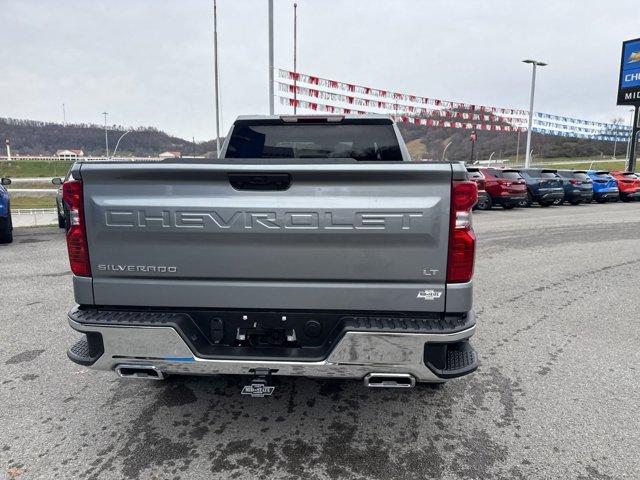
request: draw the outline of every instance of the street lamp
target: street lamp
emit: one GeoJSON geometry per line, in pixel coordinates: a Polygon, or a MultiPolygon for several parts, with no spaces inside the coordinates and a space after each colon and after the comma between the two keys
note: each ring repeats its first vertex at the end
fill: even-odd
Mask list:
{"type": "Polygon", "coordinates": [[[106,112],[102,112],[102,113],[104,116],[104,122],[105,138],[106,154],[106,158],[109,158],[109,150],[108,141],[107,122],[107,117],[108,113],[106,112]]]}
{"type": "Polygon", "coordinates": [[[491,164],[492,158],[495,153],[495,151],[491,152],[491,153],[489,157],[489,165],[491,164]]]}
{"type": "Polygon", "coordinates": [[[448,148],[453,142],[451,141],[444,147],[442,155],[442,159],[444,162],[445,158],[445,154],[448,148]]]}
{"type": "Polygon", "coordinates": [[[217,25],[217,2],[214,0],[214,7],[213,11],[214,15],[214,76],[215,111],[216,131],[216,158],[219,158],[220,154],[220,116],[219,105],[220,101],[219,88],[218,56],[217,25]]]}
{"type": "Polygon", "coordinates": [[[119,138],[116,144],[113,152],[112,157],[115,157],[117,152],[120,141],[128,134],[131,133],[131,130],[124,132],[119,138]]]}
{"type": "Polygon", "coordinates": [[[528,59],[523,61],[523,63],[532,64],[532,80],[531,85],[530,106],[529,110],[528,123],[527,138],[526,147],[525,168],[529,168],[530,164],[530,152],[531,136],[533,116],[534,99],[535,89],[536,68],[539,66],[541,67],[547,65],[547,63],[541,62],[536,60],[528,59]]]}

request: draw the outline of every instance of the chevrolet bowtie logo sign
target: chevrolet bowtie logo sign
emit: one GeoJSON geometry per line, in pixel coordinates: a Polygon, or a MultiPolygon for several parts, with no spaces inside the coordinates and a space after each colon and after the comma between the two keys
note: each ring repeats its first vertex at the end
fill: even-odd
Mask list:
{"type": "Polygon", "coordinates": [[[266,396],[270,396],[274,392],[275,388],[274,386],[268,386],[262,383],[253,383],[242,388],[241,395],[249,395],[253,397],[261,398],[266,396]]]}

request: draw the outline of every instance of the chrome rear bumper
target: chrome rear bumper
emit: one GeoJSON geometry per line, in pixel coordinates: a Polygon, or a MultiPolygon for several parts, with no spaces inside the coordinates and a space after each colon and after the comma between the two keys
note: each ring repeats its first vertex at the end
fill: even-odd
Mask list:
{"type": "Polygon", "coordinates": [[[201,358],[195,355],[175,329],[170,327],[134,326],[112,326],[84,324],[69,319],[70,326],[75,330],[85,333],[96,332],[102,336],[103,352],[90,368],[109,371],[117,370],[120,365],[132,366],[139,365],[156,370],[162,375],[172,374],[191,375],[214,375],[225,374],[252,375],[256,369],[268,369],[272,375],[299,376],[326,378],[361,379],[371,374],[389,373],[410,374],[419,382],[442,382],[446,379],[437,375],[424,364],[425,343],[452,343],[466,340],[474,334],[475,326],[453,333],[393,333],[350,331],[345,333],[324,361],[288,361],[217,359],[201,358]]]}

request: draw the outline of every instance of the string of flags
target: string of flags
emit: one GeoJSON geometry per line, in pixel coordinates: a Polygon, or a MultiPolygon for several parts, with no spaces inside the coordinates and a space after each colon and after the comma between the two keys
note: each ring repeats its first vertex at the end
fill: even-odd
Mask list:
{"type": "MultiPolygon", "coordinates": [[[[508,125],[497,125],[477,123],[442,120],[431,118],[423,118],[398,113],[391,115],[395,122],[408,123],[417,125],[444,128],[456,128],[473,130],[496,131],[503,131],[510,132],[517,131],[519,127],[515,127],[508,125]]],[[[317,102],[311,102],[282,96],[278,96],[282,105],[320,112],[322,112],[345,115],[373,113],[352,108],[336,106],[317,102]]]]}
{"type": "MultiPolygon", "coordinates": [[[[378,113],[391,115],[396,121],[443,128],[459,128],[481,130],[514,132],[526,131],[528,123],[528,111],[437,99],[373,88],[324,78],[303,73],[280,69],[278,87],[282,103],[307,110],[346,114],[378,113]]],[[[541,134],[606,141],[628,141],[632,127],[610,123],[598,122],[539,112],[533,114],[532,131],[541,134]]]]}

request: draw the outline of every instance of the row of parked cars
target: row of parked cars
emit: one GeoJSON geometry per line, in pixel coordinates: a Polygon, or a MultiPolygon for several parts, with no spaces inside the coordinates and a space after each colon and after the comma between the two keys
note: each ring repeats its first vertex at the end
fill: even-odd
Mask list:
{"type": "Polygon", "coordinates": [[[605,203],[611,201],[623,201],[640,200],[640,176],[634,172],[618,171],[540,169],[538,168],[518,169],[467,166],[469,178],[475,181],[478,187],[478,201],[476,208],[480,210],[487,210],[498,204],[507,210],[519,206],[531,206],[535,203],[543,207],[562,204],[566,202],[575,205],[592,202],[605,203]]]}

